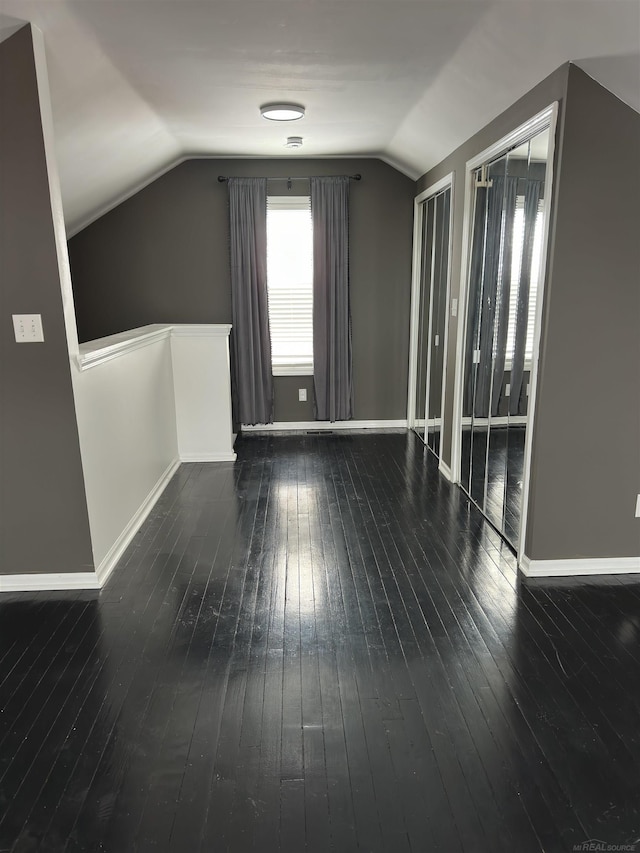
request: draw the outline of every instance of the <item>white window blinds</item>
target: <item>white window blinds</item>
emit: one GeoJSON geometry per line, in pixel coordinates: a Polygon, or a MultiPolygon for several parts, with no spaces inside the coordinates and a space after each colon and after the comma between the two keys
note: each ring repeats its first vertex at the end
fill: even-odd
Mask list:
{"type": "Polygon", "coordinates": [[[267,280],[272,356],[272,370],[274,375],[313,374],[313,259],[312,226],[309,196],[269,196],[267,203],[267,280]]]}
{"type": "MultiPolygon", "coordinates": [[[[506,352],[507,361],[511,361],[514,353],[517,307],[517,298],[523,251],[524,233],[524,195],[519,195],[516,199],[516,207],[514,221],[511,272],[511,282],[506,352]]],[[[530,364],[533,357],[533,340],[535,321],[538,283],[542,258],[542,245],[544,226],[544,200],[540,199],[538,207],[534,235],[530,284],[528,320],[525,350],[525,363],[530,364]]]]}

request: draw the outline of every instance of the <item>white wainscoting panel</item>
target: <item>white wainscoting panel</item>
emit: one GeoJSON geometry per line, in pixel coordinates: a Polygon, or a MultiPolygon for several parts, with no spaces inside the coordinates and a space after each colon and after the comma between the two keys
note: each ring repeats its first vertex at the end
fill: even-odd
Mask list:
{"type": "Polygon", "coordinates": [[[172,328],[171,343],[179,458],[183,461],[234,461],[236,457],[233,447],[229,358],[229,325],[217,325],[185,326],[177,325],[172,328]]]}
{"type": "Polygon", "coordinates": [[[139,348],[128,348],[118,358],[112,355],[89,370],[77,370],[74,383],[82,459],[95,565],[104,575],[108,564],[123,542],[135,532],[133,520],[138,519],[138,526],[144,516],[143,508],[165,477],[167,471],[178,458],[178,451],[170,337],[166,334],[139,348]]]}
{"type": "Polygon", "coordinates": [[[0,580],[0,588],[48,589],[98,588],[103,584],[182,461],[213,462],[234,460],[231,414],[228,339],[229,325],[151,325],[81,345],[77,358],[71,360],[95,571],[57,576],[6,576],[0,580]]]}

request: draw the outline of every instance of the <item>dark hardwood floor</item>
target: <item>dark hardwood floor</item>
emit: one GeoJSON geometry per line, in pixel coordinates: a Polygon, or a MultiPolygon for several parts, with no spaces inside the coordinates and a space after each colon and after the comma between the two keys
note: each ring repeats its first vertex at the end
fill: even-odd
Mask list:
{"type": "Polygon", "coordinates": [[[412,434],[240,437],[237,463],[182,465],[102,592],[0,596],[0,851],[216,852],[337,851],[520,853],[573,851],[589,839],[640,851],[640,585],[620,578],[559,583],[519,581],[512,553],[457,487],[443,481],[428,450],[412,434]]]}

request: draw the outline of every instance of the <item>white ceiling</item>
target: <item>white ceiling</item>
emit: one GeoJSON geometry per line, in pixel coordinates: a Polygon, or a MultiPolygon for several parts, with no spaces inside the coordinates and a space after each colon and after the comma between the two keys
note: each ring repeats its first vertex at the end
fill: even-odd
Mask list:
{"type": "Polygon", "coordinates": [[[634,108],[640,110],[640,2],[634,0],[282,0],[0,0],[0,28],[27,19],[43,31],[47,52],[57,150],[66,220],[71,234],[183,156],[200,155],[271,157],[293,155],[283,145],[287,132],[304,136],[304,147],[292,156],[379,156],[416,179],[561,64],[571,59],[634,108]],[[262,103],[288,99],[305,104],[308,113],[301,122],[283,126],[263,120],[257,110],[262,103]]]}

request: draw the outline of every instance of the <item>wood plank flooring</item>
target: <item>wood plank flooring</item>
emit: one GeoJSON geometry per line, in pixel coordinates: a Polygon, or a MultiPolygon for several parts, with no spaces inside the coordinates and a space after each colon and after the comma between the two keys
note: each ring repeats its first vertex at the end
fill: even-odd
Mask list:
{"type": "Polygon", "coordinates": [[[331,851],[530,853],[582,850],[589,839],[640,851],[640,584],[623,578],[557,583],[519,581],[513,555],[460,490],[440,478],[435,462],[415,435],[393,433],[240,437],[236,464],[183,464],[102,592],[21,594],[0,596],[0,851],[217,853],[331,851]]]}

